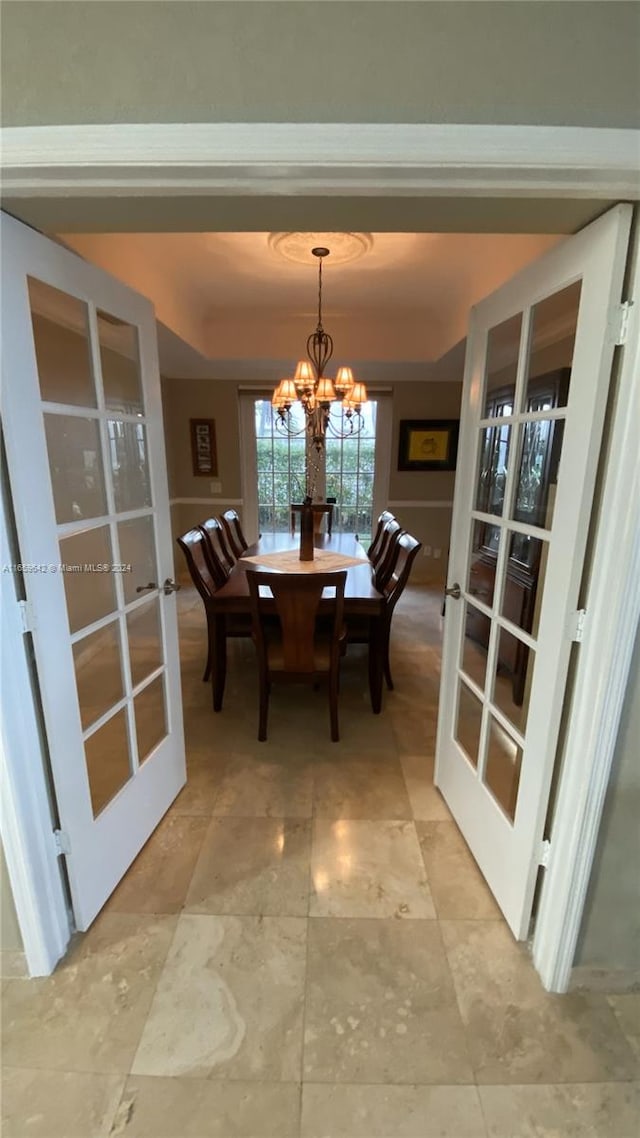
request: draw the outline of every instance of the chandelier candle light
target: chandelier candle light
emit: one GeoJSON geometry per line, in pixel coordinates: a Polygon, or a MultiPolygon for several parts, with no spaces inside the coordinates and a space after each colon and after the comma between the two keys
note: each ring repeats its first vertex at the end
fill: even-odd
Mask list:
{"type": "MultiPolygon", "coordinates": [[[[317,470],[327,434],[343,439],[356,435],[362,430],[364,423],[361,408],[368,400],[365,384],[355,381],[350,367],[341,365],[334,380],[324,375],[324,370],[333,353],[333,339],[322,327],[322,261],[331,254],[327,247],[314,247],[310,252],[319,260],[318,287],[318,321],[316,329],[307,339],[307,360],[299,361],[293,378],[281,379],[272,396],[272,405],[276,413],[276,429],[290,437],[306,432],[307,438],[317,453],[314,475],[317,470]],[[290,412],[295,401],[301,402],[305,418],[304,427],[295,430],[290,412]],[[339,418],[331,414],[331,403],[341,401],[341,413],[339,418]]],[[[307,477],[305,504],[311,504],[315,487],[315,476],[312,483],[307,477]]]]}

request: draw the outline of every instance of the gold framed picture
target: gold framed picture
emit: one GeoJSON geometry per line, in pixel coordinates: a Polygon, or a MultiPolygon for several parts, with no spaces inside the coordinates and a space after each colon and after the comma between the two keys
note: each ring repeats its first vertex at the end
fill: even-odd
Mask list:
{"type": "Polygon", "coordinates": [[[398,471],[454,471],[456,464],[459,424],[459,420],[400,420],[398,471]]]}

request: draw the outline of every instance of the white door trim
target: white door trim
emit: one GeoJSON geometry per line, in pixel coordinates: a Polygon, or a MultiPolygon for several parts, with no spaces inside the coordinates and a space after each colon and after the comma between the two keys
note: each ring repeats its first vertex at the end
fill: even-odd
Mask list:
{"type": "Polygon", "coordinates": [[[5,127],[0,134],[5,197],[69,196],[89,197],[111,192],[166,196],[262,194],[420,195],[511,196],[636,199],[640,196],[638,161],[640,131],[632,129],[472,124],[287,123],[126,123],[116,124],[5,127]]]}
{"type": "MultiPolygon", "coordinates": [[[[3,573],[0,582],[2,633],[0,729],[0,756],[2,791],[0,798],[0,828],[8,872],[29,975],[42,976],[50,974],[65,951],[71,936],[71,926],[54,839],[54,828],[49,803],[40,734],[34,702],[25,696],[30,693],[32,682],[25,648],[23,623],[11,573],[3,573]]],[[[2,565],[10,565],[12,561],[4,499],[0,494],[0,514],[2,565]]]]}
{"type": "Polygon", "coordinates": [[[638,461],[638,427],[640,417],[640,232],[637,227],[631,256],[635,264],[628,296],[632,303],[627,342],[622,349],[617,398],[609,444],[609,458],[600,507],[600,518],[595,539],[591,581],[585,604],[587,616],[577,664],[571,718],[564,749],[564,761],[551,834],[550,852],[533,941],[533,961],[546,989],[561,993],[568,989],[598,835],[640,615],[640,468],[638,461]]]}

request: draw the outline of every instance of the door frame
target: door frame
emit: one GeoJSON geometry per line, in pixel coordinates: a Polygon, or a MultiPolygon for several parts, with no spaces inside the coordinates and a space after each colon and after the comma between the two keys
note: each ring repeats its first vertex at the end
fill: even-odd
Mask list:
{"type": "MultiPolygon", "coordinates": [[[[409,195],[559,199],[638,200],[637,150],[640,132],[631,129],[441,124],[153,124],[5,128],[0,132],[6,198],[25,201],[70,196],[82,200],[118,193],[136,195],[302,195],[306,192],[361,197],[384,195],[401,201],[409,195]]],[[[631,410],[638,395],[633,383],[640,350],[638,235],[636,231],[633,256],[636,265],[629,299],[634,302],[619,377],[619,395],[612,424],[610,453],[603,481],[601,521],[595,532],[588,621],[576,679],[578,684],[569,737],[576,745],[568,748],[557,801],[552,854],[544,883],[533,942],[533,960],[546,989],[559,992],[567,990],[631,662],[629,642],[637,622],[639,602],[633,600],[640,546],[640,518],[633,514],[632,479],[637,476],[631,410]],[[590,729],[579,722],[580,707],[590,706],[590,729]],[[603,670],[610,680],[602,692],[594,680],[603,670]],[[570,796],[577,786],[582,789],[578,803],[570,796]],[[608,589],[616,581],[615,605],[608,589]],[[576,747],[581,732],[585,748],[576,747]]],[[[3,814],[3,839],[28,961],[35,958],[29,930],[22,917],[39,903],[28,880],[14,880],[13,870],[30,829],[29,810],[22,801],[8,802],[8,825],[3,814]]],[[[14,775],[20,739],[9,737],[8,772],[14,775]]],[[[43,769],[40,785],[33,788],[41,810],[47,798],[43,769]]],[[[55,860],[53,850],[40,851],[45,869],[55,860]]]]}

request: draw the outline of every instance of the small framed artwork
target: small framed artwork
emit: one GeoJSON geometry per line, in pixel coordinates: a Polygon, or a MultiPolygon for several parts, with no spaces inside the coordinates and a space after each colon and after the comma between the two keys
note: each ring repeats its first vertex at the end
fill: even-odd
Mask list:
{"type": "Polygon", "coordinates": [[[202,476],[217,477],[218,471],[215,426],[215,421],[211,419],[190,419],[191,443],[193,476],[202,476]]]}
{"type": "Polygon", "coordinates": [[[400,420],[398,471],[454,471],[456,464],[459,424],[459,420],[400,420]]]}

